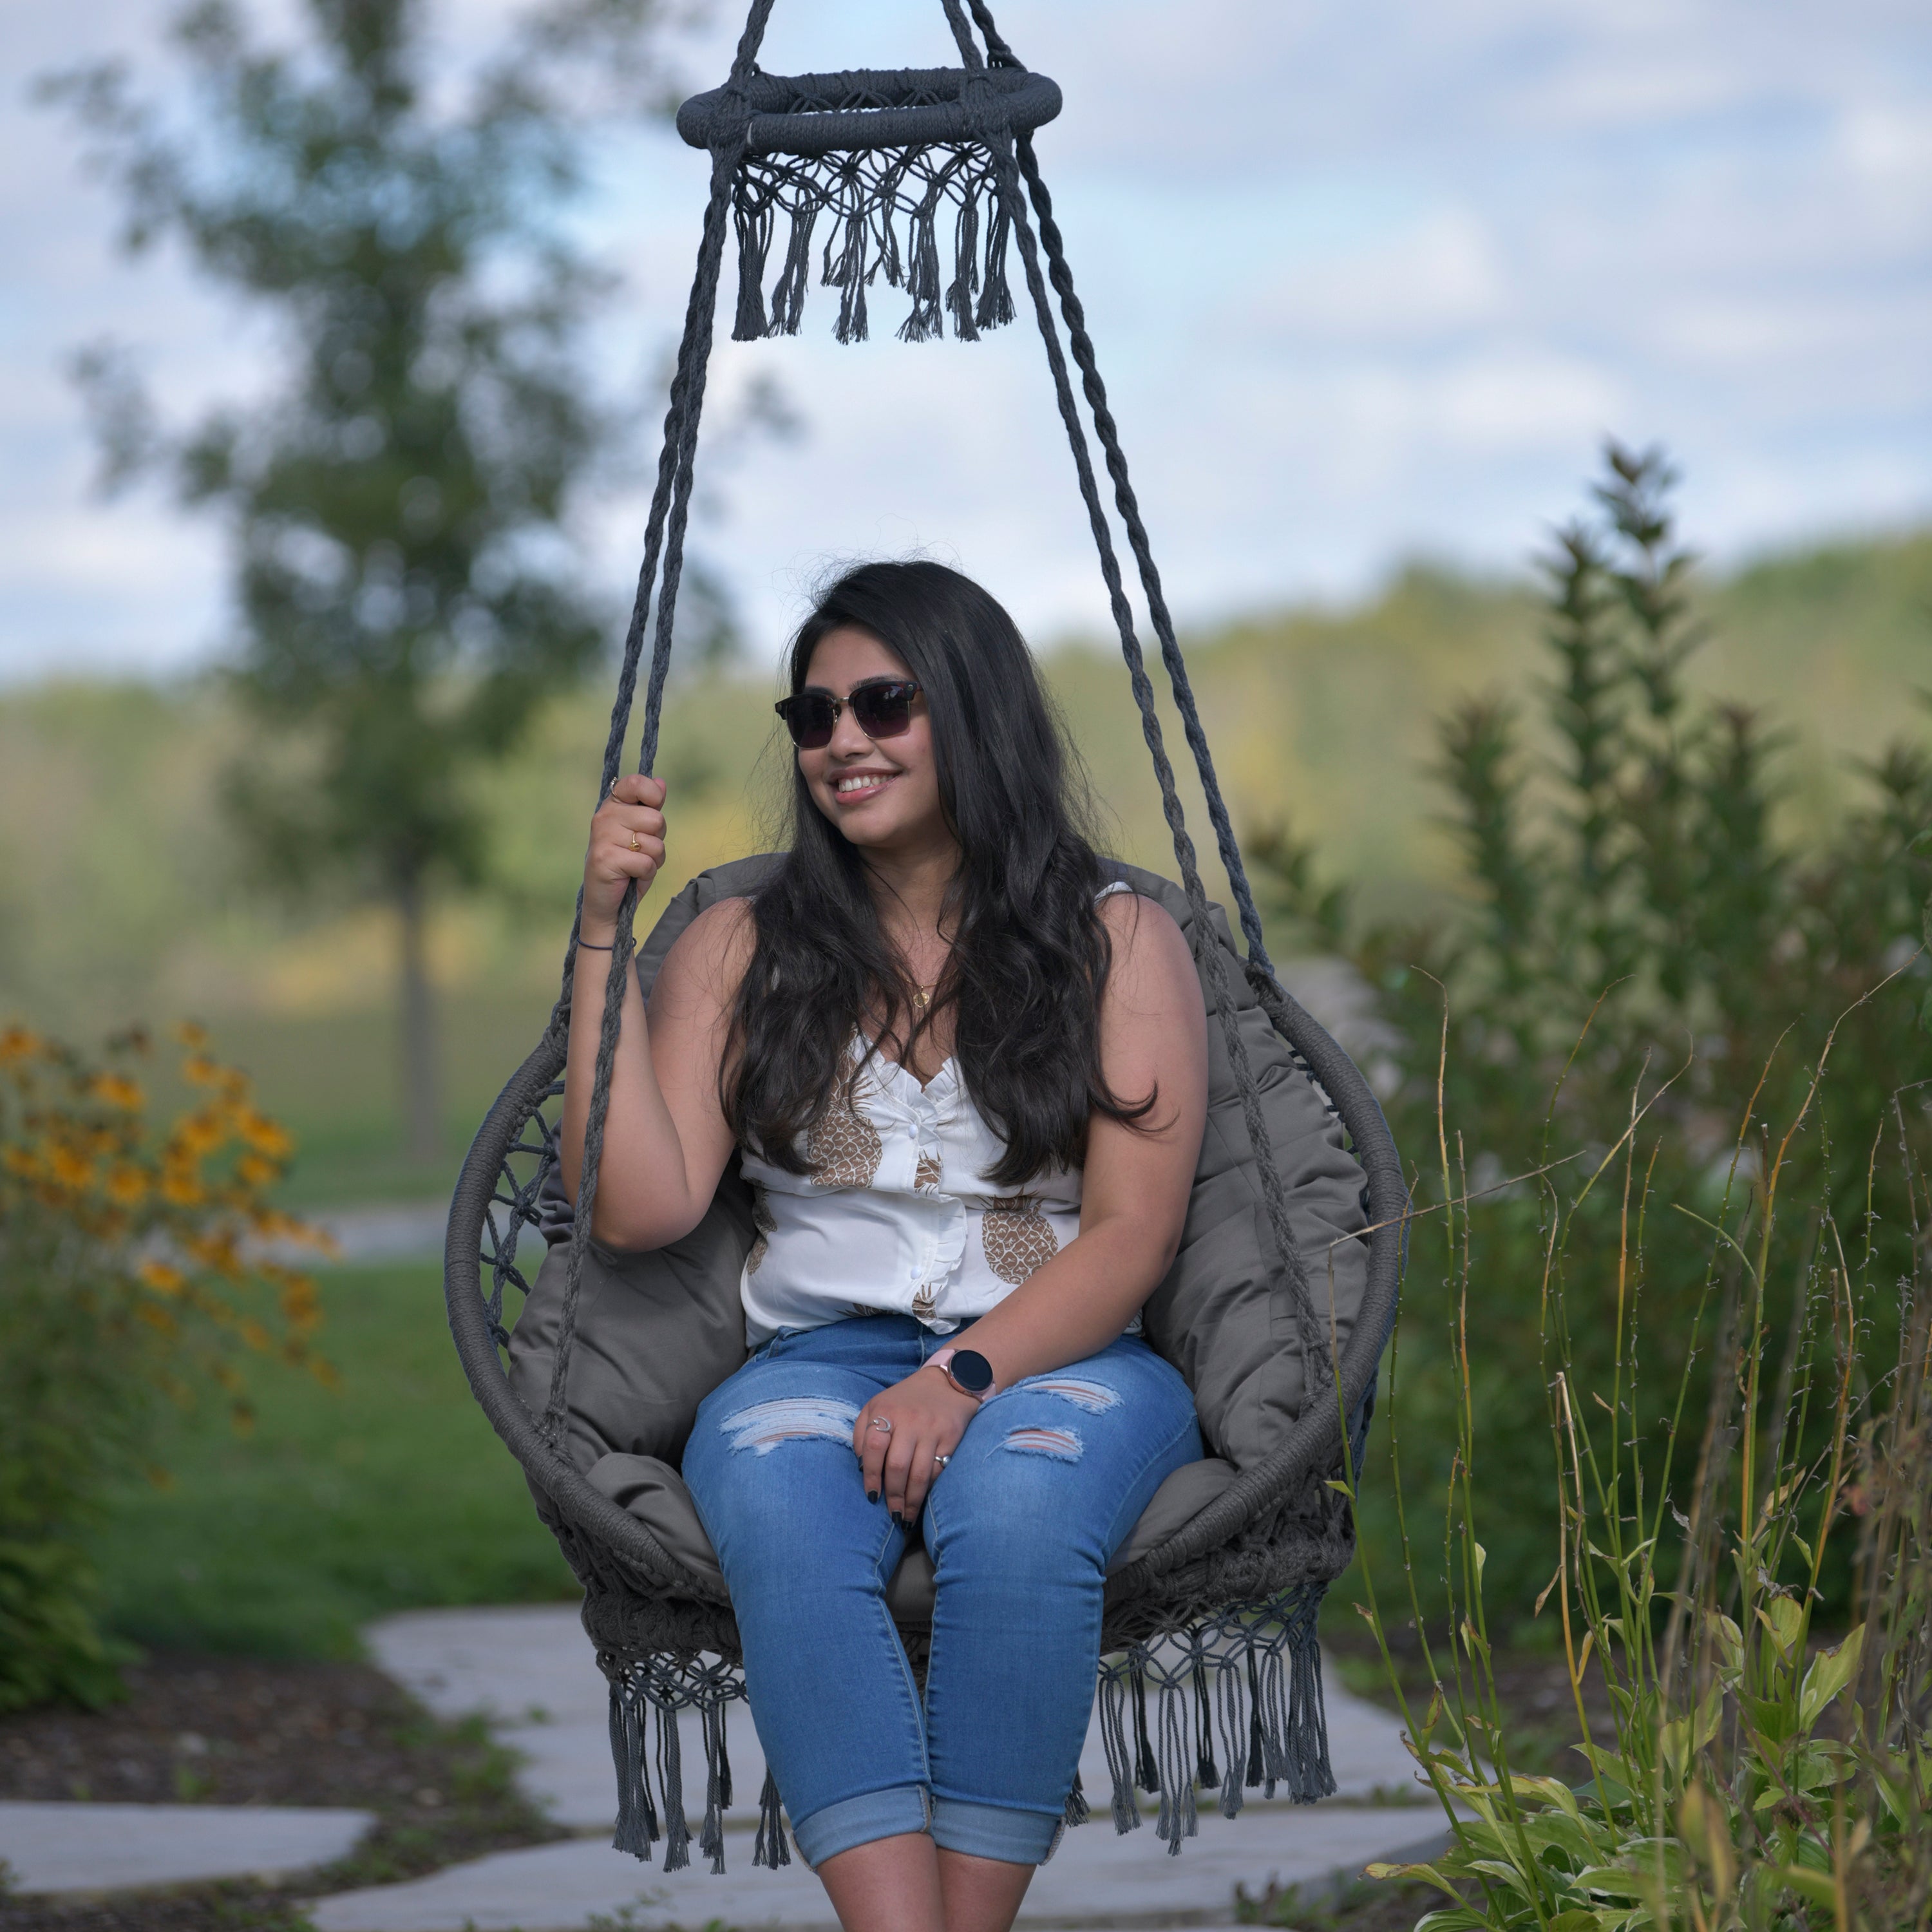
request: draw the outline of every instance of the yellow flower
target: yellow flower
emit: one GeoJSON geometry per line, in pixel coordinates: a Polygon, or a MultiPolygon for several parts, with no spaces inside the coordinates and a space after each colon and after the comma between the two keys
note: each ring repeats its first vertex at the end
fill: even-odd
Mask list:
{"type": "Polygon", "coordinates": [[[320,1313],[315,1285],[308,1276],[291,1276],[284,1285],[280,1298],[282,1315],[291,1328],[300,1334],[311,1332],[320,1324],[320,1313]]]}
{"type": "Polygon", "coordinates": [[[164,1198],[172,1205],[188,1207],[200,1204],[206,1198],[206,1190],[192,1168],[172,1163],[164,1172],[160,1189],[164,1198]]]}
{"type": "Polygon", "coordinates": [[[136,1273],[144,1284],[158,1293],[171,1297],[179,1295],[188,1285],[188,1278],[182,1270],[170,1264],[148,1258],[140,1264],[136,1273]]]}
{"type": "Polygon", "coordinates": [[[96,1075],[91,1085],[94,1096],[106,1104],[130,1112],[139,1111],[146,1106],[146,1096],[140,1084],[124,1076],[115,1072],[106,1072],[96,1075]]]}
{"type": "Polygon", "coordinates": [[[284,1160],[295,1150],[295,1140],[278,1123],[250,1108],[242,1114],[237,1126],[240,1134],[254,1150],[272,1160],[284,1160]]]}
{"type": "Polygon", "coordinates": [[[200,1048],[206,1045],[208,1037],[206,1029],[197,1022],[184,1022],[178,1024],[175,1030],[176,1036],[181,1043],[192,1048],[200,1048]]]}
{"type": "Polygon", "coordinates": [[[254,1189],[266,1186],[279,1178],[281,1170],[278,1164],[252,1152],[242,1155],[236,1165],[236,1178],[246,1186],[254,1189]]]}
{"type": "Polygon", "coordinates": [[[35,1035],[19,1024],[11,1024],[0,1030],[0,1065],[8,1065],[40,1054],[44,1050],[43,1043],[35,1035]]]}
{"type": "Polygon", "coordinates": [[[189,1158],[200,1158],[220,1145],[226,1133],[220,1117],[208,1109],[181,1118],[175,1123],[171,1137],[172,1145],[189,1158]]]}
{"type": "Polygon", "coordinates": [[[111,1199],[122,1208],[137,1205],[148,1192],[148,1178],[140,1168],[128,1164],[121,1164],[111,1170],[106,1183],[106,1191],[111,1199]]]}
{"type": "Polygon", "coordinates": [[[239,1332],[244,1345],[252,1349],[262,1352],[270,1352],[273,1347],[273,1340],[266,1328],[257,1320],[250,1318],[241,1322],[239,1332]]]}
{"type": "Polygon", "coordinates": [[[197,1050],[189,1054],[182,1064],[183,1076],[192,1084],[206,1086],[220,1080],[224,1071],[220,1064],[206,1052],[197,1050]]]}
{"type": "Polygon", "coordinates": [[[232,1280],[242,1273],[239,1257],[232,1232],[224,1230],[210,1234],[201,1234],[190,1238],[186,1244],[190,1254],[206,1268],[232,1280]]]}
{"type": "Polygon", "coordinates": [[[50,1150],[46,1166],[55,1180],[64,1186],[77,1190],[86,1186],[93,1180],[93,1164],[69,1144],[57,1143],[50,1150]]]}
{"type": "Polygon", "coordinates": [[[40,1172],[40,1161],[32,1149],[16,1144],[9,1144],[0,1149],[0,1162],[10,1172],[24,1178],[32,1178],[40,1172]]]}

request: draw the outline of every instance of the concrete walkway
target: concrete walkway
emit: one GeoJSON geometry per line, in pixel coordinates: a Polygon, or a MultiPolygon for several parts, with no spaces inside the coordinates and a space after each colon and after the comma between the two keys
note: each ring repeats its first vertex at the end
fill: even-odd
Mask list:
{"type": "MultiPolygon", "coordinates": [[[[818,1882],[797,1862],[776,1874],[752,1867],[755,1802],[764,1767],[747,1713],[734,1712],[730,1742],[734,1785],[745,1797],[727,1817],[727,1874],[714,1877],[702,1864],[669,1876],[608,1848],[614,1802],[604,1685],[572,1608],[412,1613],[383,1621],[368,1634],[377,1663],[439,1714],[490,1714],[502,1739],[526,1754],[521,1781],[562,1826],[596,1836],[490,1856],[416,1882],[331,1896],[310,1908],[317,1932],[572,1932],[598,1914],[644,1931],[675,1924],[830,1928],[836,1923],[818,1882]]],[[[1388,1714],[1342,1690],[1330,1678],[1327,1700],[1333,1762],[1342,1796],[1312,1808],[1253,1803],[1232,1823],[1210,1810],[1179,1857],[1171,1856],[1149,1822],[1121,1840],[1103,1810],[1109,1782],[1096,1733],[1082,1759],[1083,1781],[1103,1808],[1090,1824],[1069,1833],[1030,1890],[1023,1926],[1228,1924],[1238,1884],[1258,1894],[1270,1882],[1325,1888],[1358,1874],[1367,1862],[1434,1846],[1440,1814],[1414,1799],[1414,1768],[1388,1714]]],[[[701,1748],[692,1724],[684,1732],[687,1808],[694,1824],[703,1808],[701,1748]]]]}
{"type": "Polygon", "coordinates": [[[346,1856],[374,1821],[370,1812],[344,1809],[9,1801],[0,1803],[0,1856],[17,1891],[28,1894],[82,1893],[240,1878],[283,1879],[346,1856]]]}

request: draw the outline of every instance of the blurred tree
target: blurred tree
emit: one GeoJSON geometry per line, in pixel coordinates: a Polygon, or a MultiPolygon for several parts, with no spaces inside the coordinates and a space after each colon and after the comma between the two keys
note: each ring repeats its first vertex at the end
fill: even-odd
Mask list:
{"type": "Polygon", "coordinates": [[[438,885],[479,884],[488,871],[475,788],[525,733],[544,700],[583,671],[598,652],[602,616],[571,542],[573,500],[629,423],[587,391],[581,339],[607,283],[567,237],[559,216],[578,187],[585,128],[601,115],[662,112],[669,104],[657,64],[662,0],[554,0],[517,17],[463,77],[433,59],[429,20],[418,0],[308,0],[298,46],[270,52],[226,0],[206,0],[174,23],[197,110],[184,128],[134,95],[120,61],[50,77],[40,92],[74,112],[124,204],[130,251],[176,236],[203,274],[272,314],[285,353],[280,388],[264,402],[219,405],[181,434],[163,430],[122,354],[98,346],[77,358],[112,484],[159,466],[188,503],[224,512],[231,528],[241,638],[238,689],[265,730],[230,776],[229,801],[249,847],[278,885],[306,890],[328,877],[389,903],[399,925],[401,1086],[410,1155],[432,1160],[441,1143],[424,913],[438,885]]]}

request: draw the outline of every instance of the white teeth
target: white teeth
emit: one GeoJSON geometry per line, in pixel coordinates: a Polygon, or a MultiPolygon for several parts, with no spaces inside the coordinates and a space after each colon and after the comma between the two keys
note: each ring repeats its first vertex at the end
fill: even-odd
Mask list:
{"type": "Polygon", "coordinates": [[[868,775],[842,778],[837,781],[836,790],[841,794],[878,787],[888,781],[884,776],[879,775],[868,775]]]}

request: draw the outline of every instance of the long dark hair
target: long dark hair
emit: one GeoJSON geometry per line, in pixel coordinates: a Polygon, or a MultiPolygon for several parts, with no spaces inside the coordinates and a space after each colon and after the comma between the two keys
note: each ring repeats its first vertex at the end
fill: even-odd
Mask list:
{"type": "Polygon", "coordinates": [[[1108,878],[1088,835],[1091,806],[1024,639],[1002,606],[968,578],[933,562],[862,564],[833,583],[797,632],[790,650],[790,689],[802,689],[815,646],[832,631],[850,627],[873,636],[904,663],[928,704],[941,806],[962,854],[944,914],[955,940],[950,964],[925,1014],[878,918],[862,853],[824,818],[794,766],[787,858],[754,898],[757,940],[734,1015],[734,1071],[723,1095],[727,1116],[741,1142],[792,1172],[809,1171],[796,1144],[853,1077],[848,1043],[866,1015],[910,1047],[938,1010],[953,1010],[956,1058],[968,1091],[1006,1150],[986,1178],[995,1186],[1018,1186],[1050,1167],[1082,1165],[1090,1114],[1138,1124],[1156,1099],[1124,1102],[1108,1089],[1100,1062],[1097,1018],[1112,950],[1094,901],[1108,878]]]}

